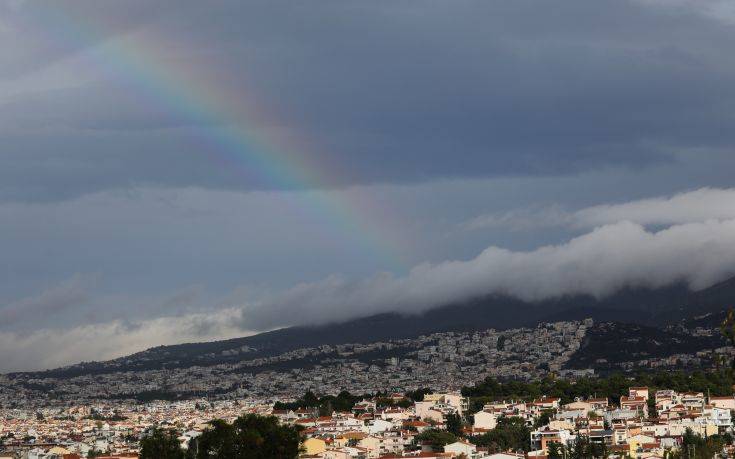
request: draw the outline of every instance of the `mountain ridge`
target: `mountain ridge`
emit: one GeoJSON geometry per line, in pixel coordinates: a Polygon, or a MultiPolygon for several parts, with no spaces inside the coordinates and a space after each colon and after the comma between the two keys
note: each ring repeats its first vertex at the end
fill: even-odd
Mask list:
{"type": "Polygon", "coordinates": [[[683,282],[656,289],[642,287],[624,288],[612,295],[600,299],[587,295],[566,296],[535,302],[528,302],[504,295],[490,295],[461,303],[447,305],[418,314],[384,313],[337,323],[288,327],[245,337],[205,342],[186,343],[154,347],[134,354],[103,362],[85,362],[60,368],[33,372],[16,372],[9,375],[23,374],[44,377],[70,377],[88,374],[170,368],[183,368],[197,365],[206,366],[270,356],[300,348],[351,343],[364,343],[412,337],[438,332],[461,331],[477,331],[492,328],[499,330],[522,327],[535,327],[538,323],[591,318],[595,320],[663,327],[700,316],[710,325],[721,321],[726,308],[735,303],[735,276],[699,291],[691,291],[683,282]]]}

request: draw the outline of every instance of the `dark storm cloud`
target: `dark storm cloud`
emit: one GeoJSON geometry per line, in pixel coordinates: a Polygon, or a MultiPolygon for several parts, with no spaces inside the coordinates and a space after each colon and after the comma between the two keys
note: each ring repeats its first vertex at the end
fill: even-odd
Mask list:
{"type": "Polygon", "coordinates": [[[2,42],[0,49],[0,79],[13,79],[20,78],[54,64],[83,50],[147,24],[160,18],[163,13],[170,9],[170,5],[159,5],[137,0],[126,2],[97,2],[84,0],[78,1],[58,1],[52,5],[42,2],[19,0],[3,0],[0,4],[0,35],[2,42]],[[105,26],[89,29],[89,23],[99,24],[105,26]]]}
{"type": "Polygon", "coordinates": [[[31,297],[5,304],[0,304],[0,329],[14,328],[19,322],[32,321],[37,323],[44,319],[51,317],[58,320],[58,316],[67,313],[70,309],[84,305],[90,300],[89,286],[94,282],[94,276],[87,276],[75,275],[71,279],[31,297]]]}
{"type": "MultiPolygon", "coordinates": [[[[164,43],[172,59],[213,69],[210,84],[244,94],[266,108],[254,129],[276,128],[308,137],[312,146],[299,152],[319,164],[348,164],[341,176],[330,178],[332,185],[380,182],[402,182],[448,177],[566,174],[611,165],[638,166],[672,160],[669,150],[729,145],[733,140],[735,90],[731,84],[735,63],[728,46],[735,38],[735,29],[725,21],[701,11],[655,3],[570,1],[552,5],[523,1],[505,3],[462,1],[454,2],[215,2],[176,2],[145,16],[142,3],[113,8],[96,2],[73,8],[72,21],[87,22],[102,31],[82,45],[73,43],[61,50],[30,41],[21,58],[11,59],[16,53],[4,52],[8,67],[40,71],[23,63],[30,54],[35,62],[52,62],[123,35],[147,34],[164,43]]],[[[52,91],[22,91],[0,106],[3,145],[0,160],[9,165],[1,175],[4,199],[56,199],[104,189],[143,184],[241,189],[265,189],[278,187],[245,167],[236,172],[208,158],[218,155],[205,139],[218,135],[209,118],[182,112],[143,91],[131,76],[107,71],[90,81],[52,91]],[[18,180],[27,174],[38,174],[39,181],[18,180]]],[[[17,5],[12,15],[38,28],[24,33],[58,34],[42,4],[30,2],[17,5]]]]}

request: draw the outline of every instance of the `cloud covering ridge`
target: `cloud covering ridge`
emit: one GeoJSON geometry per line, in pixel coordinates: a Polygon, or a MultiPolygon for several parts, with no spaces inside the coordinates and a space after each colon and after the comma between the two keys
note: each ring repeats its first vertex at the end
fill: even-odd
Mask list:
{"type": "Polygon", "coordinates": [[[448,304],[491,294],[506,294],[529,302],[566,295],[586,294],[601,298],[625,287],[661,287],[683,280],[694,290],[704,288],[735,274],[735,219],[722,220],[710,219],[701,222],[679,224],[654,232],[635,222],[625,221],[604,225],[562,244],[545,246],[529,251],[514,251],[492,246],[471,260],[421,264],[415,267],[404,278],[383,273],[364,280],[352,281],[336,276],[318,282],[301,284],[243,311],[243,320],[247,326],[255,329],[284,325],[283,318],[298,316],[309,322],[322,322],[391,311],[413,313],[448,304]]]}
{"type": "MultiPolygon", "coordinates": [[[[334,275],[255,297],[248,286],[239,286],[223,296],[210,295],[204,286],[194,285],[162,295],[147,297],[116,296],[97,291],[97,276],[76,275],[52,288],[0,307],[0,316],[13,322],[0,333],[0,367],[4,370],[40,369],[88,360],[120,357],[155,345],[229,338],[284,326],[333,322],[388,312],[414,313],[491,294],[509,295],[530,302],[580,293],[602,298],[626,287],[658,288],[682,281],[696,291],[735,275],[735,189],[704,188],[668,196],[587,207],[571,212],[554,205],[553,211],[515,211],[525,224],[544,226],[532,220],[554,214],[554,224],[576,228],[582,233],[559,242],[522,251],[491,245],[471,259],[419,263],[402,276],[383,272],[367,277],[334,275]],[[130,318],[104,316],[83,325],[64,326],[48,324],[35,330],[19,332],[20,320],[43,314],[70,314],[77,309],[107,309],[114,304],[126,304],[130,318]],[[136,312],[145,311],[145,316],[135,316],[136,312]]],[[[505,218],[502,223],[515,225],[511,218],[505,218]]]]}

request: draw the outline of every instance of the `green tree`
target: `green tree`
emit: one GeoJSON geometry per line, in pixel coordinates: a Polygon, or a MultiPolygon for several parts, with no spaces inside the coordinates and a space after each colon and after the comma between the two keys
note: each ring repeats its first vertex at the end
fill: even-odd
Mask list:
{"type": "Polygon", "coordinates": [[[431,445],[432,449],[439,450],[446,445],[454,442],[458,439],[455,435],[448,431],[432,429],[428,429],[415,436],[415,440],[417,444],[422,444],[427,443],[431,445]]]}
{"type": "Polygon", "coordinates": [[[334,411],[343,412],[347,412],[351,411],[355,404],[364,398],[369,398],[369,395],[357,396],[351,394],[347,391],[342,391],[336,396],[330,395],[326,395],[319,398],[313,392],[309,391],[300,398],[293,402],[281,402],[279,401],[274,404],[274,409],[279,410],[293,410],[301,408],[318,408],[319,415],[331,415],[334,411]]]}
{"type": "Polygon", "coordinates": [[[726,443],[726,438],[719,435],[715,435],[705,438],[693,432],[688,428],[682,438],[682,444],[678,451],[672,453],[668,456],[672,458],[679,458],[710,459],[714,457],[723,450],[723,448],[726,443]]]}
{"type": "Polygon", "coordinates": [[[592,457],[590,449],[590,443],[588,437],[581,435],[579,435],[573,445],[570,449],[568,458],[573,459],[584,459],[592,457]]]}
{"type": "Polygon", "coordinates": [[[530,450],[530,430],[526,425],[524,419],[517,417],[505,417],[499,419],[496,428],[482,435],[476,436],[472,438],[472,443],[481,446],[487,447],[493,452],[501,452],[510,450],[526,452],[530,450]]]}
{"type": "Polygon", "coordinates": [[[96,458],[104,455],[106,453],[105,452],[98,450],[97,450],[93,447],[87,452],[87,456],[86,456],[88,459],[93,458],[91,459],[96,458]]]}
{"type": "Polygon", "coordinates": [[[140,443],[141,450],[140,453],[140,459],[184,459],[185,456],[175,432],[170,430],[165,430],[156,428],[149,436],[143,438],[140,443]]]}
{"type": "Polygon", "coordinates": [[[196,455],[196,459],[281,459],[296,458],[300,450],[301,437],[300,428],[292,426],[280,425],[275,417],[270,416],[266,417],[251,414],[239,417],[231,424],[221,420],[214,420],[209,427],[198,439],[196,447],[198,451],[196,455]]]}
{"type": "Polygon", "coordinates": [[[565,456],[571,459],[604,459],[609,457],[609,452],[606,444],[591,442],[587,436],[579,435],[573,446],[568,449],[568,454],[565,456]]]}
{"type": "Polygon", "coordinates": [[[498,338],[496,345],[496,349],[500,351],[503,350],[504,350],[505,340],[506,342],[506,336],[502,335],[498,338]]]}
{"type": "MultiPolygon", "coordinates": [[[[731,345],[735,345],[735,312],[731,306],[726,315],[726,317],[721,324],[720,329],[723,336],[731,345]]],[[[731,364],[734,369],[735,367],[735,358],[731,364]]]]}
{"type": "Polygon", "coordinates": [[[196,449],[198,458],[220,458],[235,457],[235,452],[236,448],[235,444],[236,440],[235,430],[232,424],[230,424],[223,420],[214,420],[210,422],[210,427],[206,430],[197,438],[196,449]]]}
{"type": "Polygon", "coordinates": [[[544,409],[534,423],[534,428],[538,428],[546,425],[549,424],[550,420],[554,413],[554,410],[550,409],[544,409]]]}
{"type": "Polygon", "coordinates": [[[556,442],[552,442],[547,445],[548,457],[550,459],[562,459],[564,456],[563,446],[556,442]]]}
{"type": "Polygon", "coordinates": [[[462,429],[463,425],[461,417],[458,413],[450,413],[445,417],[446,425],[446,430],[456,436],[462,436],[462,429]]]}
{"type": "Polygon", "coordinates": [[[406,395],[407,397],[416,402],[417,401],[423,401],[425,395],[428,394],[432,393],[432,390],[428,388],[419,388],[413,391],[409,391],[406,395]]]}

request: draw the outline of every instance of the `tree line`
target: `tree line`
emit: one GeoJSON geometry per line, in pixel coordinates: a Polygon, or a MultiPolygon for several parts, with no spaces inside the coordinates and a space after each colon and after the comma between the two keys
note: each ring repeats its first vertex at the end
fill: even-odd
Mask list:
{"type": "Polygon", "coordinates": [[[592,396],[609,399],[613,401],[619,400],[620,396],[628,394],[629,386],[646,386],[652,390],[661,389],[671,389],[681,392],[697,391],[716,396],[731,394],[734,381],[733,369],[726,368],[718,370],[687,372],[678,371],[660,372],[642,372],[631,375],[616,373],[606,377],[592,378],[581,378],[576,380],[562,379],[549,375],[539,380],[529,382],[516,380],[501,381],[492,377],[488,377],[472,386],[462,387],[462,395],[470,398],[470,412],[480,411],[483,405],[491,401],[504,400],[520,400],[527,401],[544,396],[560,398],[562,404],[571,402],[578,398],[586,398],[592,396]]]}
{"type": "Polygon", "coordinates": [[[326,416],[330,415],[334,412],[349,412],[353,409],[354,405],[363,400],[370,399],[375,400],[376,406],[381,407],[397,406],[407,408],[413,405],[413,402],[423,400],[424,395],[433,392],[428,388],[420,388],[413,391],[409,391],[404,394],[404,399],[400,400],[395,400],[386,392],[378,392],[374,394],[370,394],[354,395],[347,391],[342,391],[337,395],[326,395],[318,396],[311,391],[308,391],[298,399],[292,402],[285,402],[277,401],[274,405],[274,410],[293,410],[311,408],[316,409],[320,416],[326,416]]]}
{"type": "Polygon", "coordinates": [[[302,437],[301,428],[297,426],[281,425],[275,417],[249,414],[237,418],[232,424],[222,420],[211,421],[209,427],[199,436],[191,439],[187,448],[183,448],[176,432],[172,430],[155,429],[152,433],[141,440],[140,459],[285,459],[296,458],[299,454],[302,437]]]}

